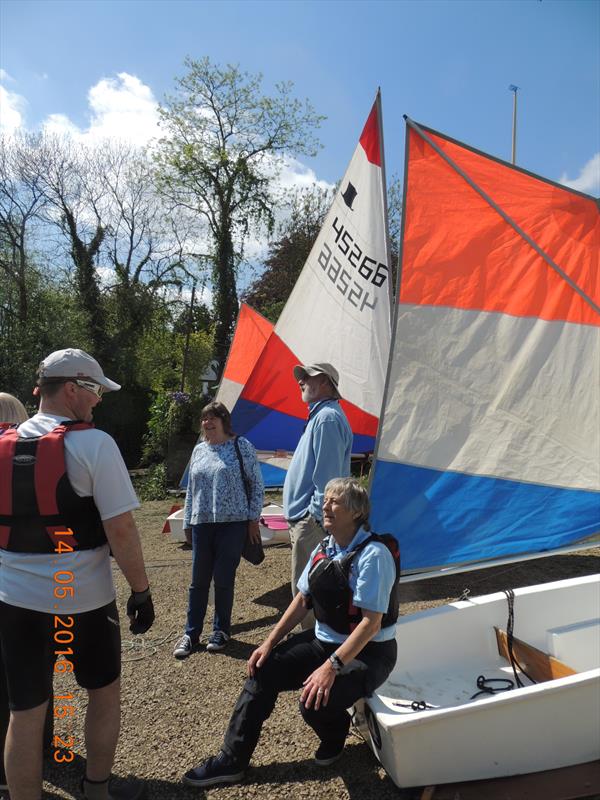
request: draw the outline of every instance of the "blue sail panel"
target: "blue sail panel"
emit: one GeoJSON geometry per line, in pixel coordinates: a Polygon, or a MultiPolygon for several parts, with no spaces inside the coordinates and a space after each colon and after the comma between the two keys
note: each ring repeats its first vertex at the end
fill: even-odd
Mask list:
{"type": "MultiPolygon", "coordinates": [[[[251,441],[258,450],[279,450],[294,451],[306,425],[306,420],[273,409],[258,403],[250,401],[241,396],[232,412],[232,423],[235,431],[244,431],[243,435],[251,441]]],[[[352,453],[364,453],[373,451],[375,443],[375,438],[364,434],[353,433],[352,453]]]]}
{"type": "Polygon", "coordinates": [[[403,570],[420,571],[472,562],[480,562],[522,554],[549,551],[575,543],[600,532],[600,492],[557,487],[432,469],[378,460],[374,466],[375,474],[371,489],[371,525],[376,532],[392,532],[400,542],[403,570]]]}

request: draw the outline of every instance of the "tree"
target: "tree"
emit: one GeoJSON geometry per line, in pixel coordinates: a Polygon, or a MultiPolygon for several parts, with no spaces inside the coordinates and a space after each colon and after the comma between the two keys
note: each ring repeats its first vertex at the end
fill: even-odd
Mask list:
{"type": "Polygon", "coordinates": [[[314,155],[319,144],[314,135],[322,120],[307,101],[303,103],[291,97],[292,83],[278,83],[272,96],[263,95],[261,91],[262,76],[241,72],[238,66],[219,67],[206,58],[196,62],[189,58],[184,62],[189,72],[176,80],[179,95],[168,97],[159,110],[165,136],[159,142],[156,157],[162,191],[179,206],[200,216],[206,222],[208,243],[206,258],[212,267],[215,328],[215,355],[222,371],[238,311],[236,284],[236,271],[243,255],[244,242],[250,231],[265,226],[271,231],[276,200],[275,180],[281,160],[287,154],[314,155]]]}
{"type": "Polygon", "coordinates": [[[30,250],[31,228],[46,202],[39,176],[29,177],[27,167],[32,151],[36,146],[39,137],[27,134],[16,138],[4,136],[0,137],[0,268],[18,295],[16,317],[21,327],[27,323],[29,307],[28,296],[28,283],[30,269],[30,250]]]}
{"type": "Polygon", "coordinates": [[[394,297],[398,290],[397,282],[398,276],[398,263],[400,248],[402,213],[402,200],[403,194],[401,181],[397,176],[393,176],[390,182],[387,193],[388,209],[388,224],[389,230],[391,263],[389,267],[391,279],[391,285],[393,292],[392,296],[394,297]]]}
{"type": "Polygon", "coordinates": [[[302,270],[332,202],[332,191],[315,186],[300,190],[292,194],[289,200],[289,214],[279,226],[277,239],[270,243],[264,271],[261,276],[250,285],[242,299],[275,324],[302,270]]]}
{"type": "Polygon", "coordinates": [[[106,234],[106,226],[103,219],[105,190],[100,179],[103,166],[99,148],[94,150],[67,137],[44,134],[40,138],[28,165],[28,178],[30,182],[39,181],[46,200],[45,219],[47,223],[57,225],[68,243],[68,251],[75,269],[75,285],[78,296],[87,317],[88,331],[95,355],[101,359],[108,351],[104,313],[101,300],[101,293],[96,267],[96,261],[106,234]]]}

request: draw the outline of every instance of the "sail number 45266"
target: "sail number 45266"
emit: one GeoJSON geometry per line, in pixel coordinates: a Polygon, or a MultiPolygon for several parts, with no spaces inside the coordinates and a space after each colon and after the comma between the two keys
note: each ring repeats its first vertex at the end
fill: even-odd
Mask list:
{"type": "Polygon", "coordinates": [[[368,291],[363,288],[342,265],[336,256],[332,254],[331,248],[324,242],[323,246],[317,260],[319,264],[327,276],[334,284],[340,293],[345,296],[350,304],[362,311],[366,308],[375,309],[377,302],[377,296],[371,297],[368,291]]]}

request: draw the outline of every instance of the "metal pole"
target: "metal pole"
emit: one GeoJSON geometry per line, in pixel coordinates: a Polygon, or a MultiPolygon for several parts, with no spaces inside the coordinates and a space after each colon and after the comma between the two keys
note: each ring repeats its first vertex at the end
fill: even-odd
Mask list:
{"type": "Polygon", "coordinates": [[[512,164],[515,165],[516,163],[516,142],[517,120],[517,94],[519,87],[511,84],[508,88],[514,93],[513,104],[513,113],[512,136],[512,164]]]}

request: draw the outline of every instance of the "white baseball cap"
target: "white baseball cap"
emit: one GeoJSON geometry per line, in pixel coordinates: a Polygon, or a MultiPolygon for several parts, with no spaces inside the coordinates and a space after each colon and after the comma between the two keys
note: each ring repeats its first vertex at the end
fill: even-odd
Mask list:
{"type": "Polygon", "coordinates": [[[339,381],[339,373],[331,364],[324,362],[308,365],[295,365],[293,371],[294,376],[297,381],[307,376],[313,377],[319,374],[323,374],[328,377],[334,390],[334,397],[341,398],[338,387],[339,381]]]}
{"type": "Polygon", "coordinates": [[[53,352],[40,362],[38,373],[41,380],[52,378],[72,378],[89,379],[101,385],[108,391],[116,391],[122,388],[119,384],[107,378],[104,374],[99,364],[92,356],[80,349],[68,348],[53,352]]]}

